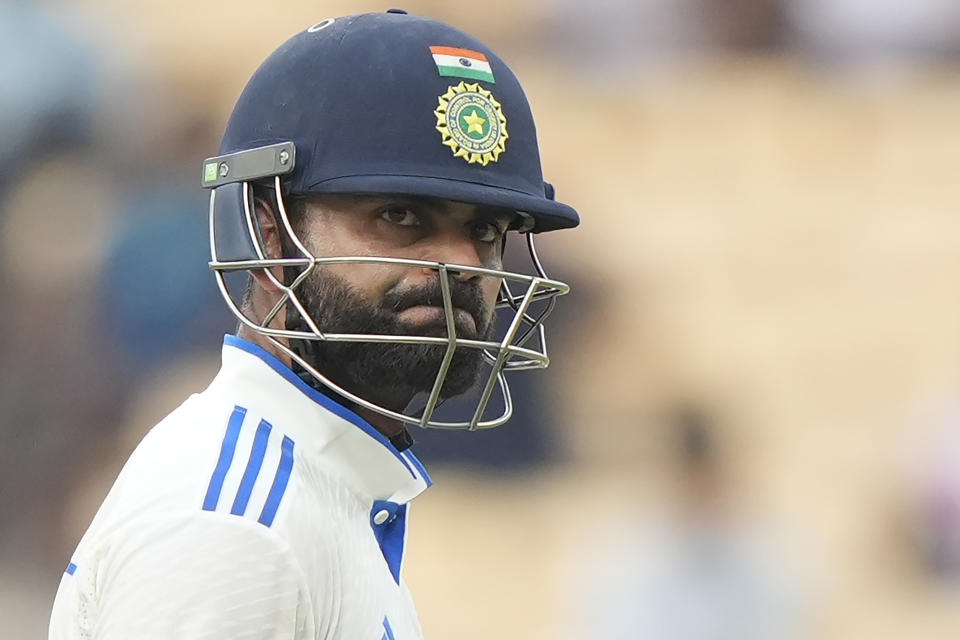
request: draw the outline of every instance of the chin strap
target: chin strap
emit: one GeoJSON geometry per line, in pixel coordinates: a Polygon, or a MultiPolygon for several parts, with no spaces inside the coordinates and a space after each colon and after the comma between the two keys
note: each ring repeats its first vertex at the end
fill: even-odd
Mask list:
{"type": "Polygon", "coordinates": [[[389,438],[390,443],[399,451],[401,452],[411,447],[414,443],[414,439],[406,428],[404,426],[401,431],[401,432],[389,438]]]}

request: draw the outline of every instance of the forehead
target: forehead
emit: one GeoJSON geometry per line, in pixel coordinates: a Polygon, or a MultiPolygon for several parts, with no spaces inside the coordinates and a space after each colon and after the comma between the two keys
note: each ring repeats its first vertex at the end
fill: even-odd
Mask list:
{"type": "Polygon", "coordinates": [[[347,195],[325,194],[307,198],[308,206],[323,208],[339,211],[360,213],[375,211],[387,206],[401,206],[415,209],[419,212],[451,217],[455,219],[469,220],[478,218],[512,220],[517,216],[513,210],[485,205],[478,205],[432,197],[403,195],[402,194],[370,195],[351,194],[347,195]]]}

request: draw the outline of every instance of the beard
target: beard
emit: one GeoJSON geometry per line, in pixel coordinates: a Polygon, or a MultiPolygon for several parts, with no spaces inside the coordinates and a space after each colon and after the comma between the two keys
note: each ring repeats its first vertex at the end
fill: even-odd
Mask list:
{"type": "MultiPolygon", "coordinates": [[[[448,344],[430,344],[317,341],[296,341],[299,353],[315,368],[340,387],[360,397],[395,411],[402,411],[417,394],[431,392],[448,346],[448,344]]],[[[342,278],[321,269],[302,282],[297,292],[299,299],[320,330],[325,333],[342,333],[447,337],[445,321],[408,324],[398,319],[397,315],[406,309],[420,305],[444,307],[439,277],[422,287],[389,290],[380,301],[371,301],[342,278]]],[[[485,302],[479,285],[474,282],[461,282],[450,279],[451,301],[454,307],[466,311],[475,320],[472,327],[458,318],[455,325],[457,338],[487,341],[492,331],[492,313],[485,302]]],[[[477,348],[458,347],[454,352],[440,391],[441,400],[463,394],[476,384],[483,364],[483,352],[477,348]]],[[[288,326],[306,331],[306,325],[289,304],[288,313],[294,316],[288,326]]]]}

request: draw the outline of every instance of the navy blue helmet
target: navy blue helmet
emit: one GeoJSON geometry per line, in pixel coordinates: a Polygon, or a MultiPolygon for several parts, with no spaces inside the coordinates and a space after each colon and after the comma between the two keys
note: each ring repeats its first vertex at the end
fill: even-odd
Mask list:
{"type": "MultiPolygon", "coordinates": [[[[511,369],[540,368],[548,364],[542,321],[568,286],[545,277],[533,245],[533,234],[576,226],[580,221],[576,210],[555,200],[553,187],[543,180],[535,125],[529,104],[516,76],[497,54],[473,36],[437,21],[394,10],[379,14],[364,14],[324,20],[293,36],[265,60],[246,85],[229,120],[218,155],[204,161],[203,186],[211,190],[212,266],[229,305],[243,323],[269,338],[324,385],[349,400],[405,422],[427,426],[474,429],[500,425],[510,417],[511,403],[503,373],[511,369]],[[518,214],[515,229],[525,234],[536,274],[496,273],[503,281],[498,308],[513,310],[512,339],[465,344],[454,336],[428,339],[456,348],[481,348],[492,369],[473,417],[462,422],[441,423],[430,420],[445,371],[440,371],[427,407],[415,414],[397,413],[370,403],[333,384],[302,350],[287,347],[284,340],[322,340],[331,338],[313,323],[289,282],[279,283],[299,325],[280,330],[249,318],[227,292],[222,273],[232,270],[262,268],[268,257],[260,244],[252,209],[252,185],[266,183],[275,187],[284,224],[293,236],[283,205],[284,197],[326,194],[386,194],[431,197],[510,210],[518,214]],[[485,419],[483,413],[492,391],[499,384],[506,409],[498,419],[485,419]],[[532,312],[538,301],[544,310],[532,312]]],[[[293,241],[301,255],[285,260],[284,266],[307,270],[323,265],[328,258],[313,257],[294,235],[293,241]]],[[[434,262],[430,266],[445,276],[452,266],[434,262]]]]}

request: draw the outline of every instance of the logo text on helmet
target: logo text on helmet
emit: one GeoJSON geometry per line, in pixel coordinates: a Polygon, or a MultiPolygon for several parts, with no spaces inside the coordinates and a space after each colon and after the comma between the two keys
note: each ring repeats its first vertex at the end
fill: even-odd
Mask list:
{"type": "Polygon", "coordinates": [[[478,163],[484,166],[491,162],[497,162],[500,154],[504,152],[508,136],[506,119],[501,106],[492,93],[475,83],[460,82],[458,85],[449,87],[446,93],[438,98],[438,106],[434,113],[437,119],[436,128],[441,134],[442,144],[449,147],[453,152],[455,157],[463,158],[467,163],[478,163]]]}

